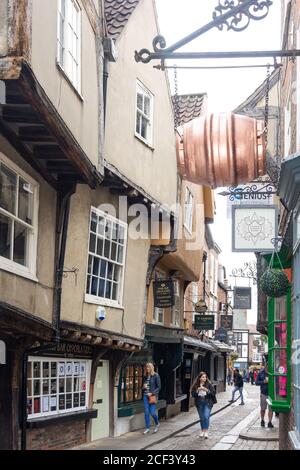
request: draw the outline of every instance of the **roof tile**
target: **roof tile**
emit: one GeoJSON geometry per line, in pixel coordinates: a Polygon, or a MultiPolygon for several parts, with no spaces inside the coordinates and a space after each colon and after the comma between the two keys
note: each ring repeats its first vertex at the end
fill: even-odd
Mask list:
{"type": "Polygon", "coordinates": [[[106,20],[109,36],[115,39],[119,36],[126,24],[128,20],[138,4],[139,4],[140,0],[105,0],[105,12],[106,20]]]}
{"type": "MultiPolygon", "coordinates": [[[[178,118],[178,125],[180,126],[191,121],[191,120],[202,115],[203,109],[204,100],[206,95],[204,92],[200,94],[196,94],[178,95],[178,109],[177,111],[179,115],[178,118]]],[[[174,111],[175,113],[177,108],[176,101],[177,101],[175,96],[173,96],[172,99],[173,101],[174,111]]]]}

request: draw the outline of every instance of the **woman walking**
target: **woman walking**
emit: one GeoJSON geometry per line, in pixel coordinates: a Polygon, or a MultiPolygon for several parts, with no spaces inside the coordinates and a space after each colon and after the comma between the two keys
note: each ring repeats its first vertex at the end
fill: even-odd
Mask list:
{"type": "Polygon", "coordinates": [[[210,416],[213,405],[216,403],[215,391],[205,372],[201,372],[198,377],[192,390],[192,395],[195,399],[195,404],[197,408],[200,419],[201,432],[199,436],[208,439],[208,433],[210,416]]]}
{"type": "Polygon", "coordinates": [[[161,388],[161,381],[159,375],[155,373],[154,366],[152,363],[146,364],[146,375],[143,379],[143,396],[145,415],[146,429],[143,434],[149,434],[151,425],[150,419],[150,415],[151,415],[155,423],[154,433],[158,432],[159,424],[158,417],[156,413],[156,404],[158,400],[158,395],[161,388]]]}

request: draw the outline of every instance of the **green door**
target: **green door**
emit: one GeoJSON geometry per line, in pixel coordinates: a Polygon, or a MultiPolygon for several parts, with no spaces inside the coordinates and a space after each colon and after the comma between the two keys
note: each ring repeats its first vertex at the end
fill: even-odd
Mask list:
{"type": "Polygon", "coordinates": [[[93,408],[98,410],[98,417],[92,420],[92,441],[94,441],[109,436],[109,361],[101,361],[97,369],[96,377],[94,387],[93,404],[93,408]]]}

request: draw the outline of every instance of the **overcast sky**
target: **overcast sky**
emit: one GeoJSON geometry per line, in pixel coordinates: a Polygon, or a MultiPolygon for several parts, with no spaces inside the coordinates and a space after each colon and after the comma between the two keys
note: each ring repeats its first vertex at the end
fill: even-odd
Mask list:
{"type": "MultiPolygon", "coordinates": [[[[234,109],[248,97],[266,78],[266,68],[246,68],[248,69],[217,70],[178,70],[178,94],[207,92],[208,96],[208,103],[209,111],[215,112],[230,111],[234,109]]],[[[274,0],[268,16],[260,21],[252,21],[244,32],[220,31],[216,28],[212,30],[183,48],[179,51],[227,51],[276,50],[281,48],[280,0],[274,0]]],[[[220,1],[216,0],[156,0],[161,34],[166,38],[168,46],[176,42],[211,21],[213,11],[220,1]]],[[[244,262],[255,259],[254,255],[250,254],[231,253],[231,221],[227,216],[226,198],[217,195],[222,189],[216,191],[217,214],[214,223],[211,227],[215,240],[222,250],[221,261],[226,267],[229,275],[234,267],[243,267],[244,262]]],[[[173,61],[168,61],[169,65],[198,65],[202,66],[213,65],[227,65],[266,64],[270,59],[246,59],[224,60],[193,61],[189,60],[173,61]]],[[[248,323],[256,324],[256,308],[248,313],[248,323]]],[[[254,297],[252,304],[256,306],[256,289],[252,289],[254,297]]],[[[170,82],[173,87],[174,73],[170,70],[170,82]]],[[[239,285],[248,285],[248,281],[239,282],[239,285]]],[[[234,283],[233,278],[229,278],[230,282],[234,283]]]]}

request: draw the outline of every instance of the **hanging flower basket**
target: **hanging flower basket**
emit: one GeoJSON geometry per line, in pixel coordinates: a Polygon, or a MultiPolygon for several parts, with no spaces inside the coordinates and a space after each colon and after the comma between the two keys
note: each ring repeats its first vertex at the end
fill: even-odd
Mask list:
{"type": "Polygon", "coordinates": [[[265,295],[276,298],[286,295],[288,290],[290,286],[290,283],[287,276],[283,270],[279,269],[273,269],[267,269],[261,277],[260,282],[260,286],[265,295]]]}

